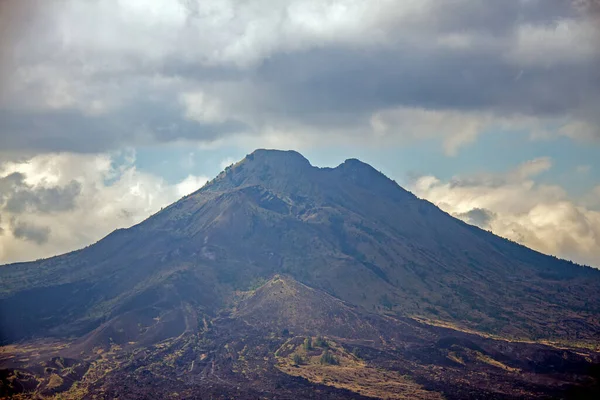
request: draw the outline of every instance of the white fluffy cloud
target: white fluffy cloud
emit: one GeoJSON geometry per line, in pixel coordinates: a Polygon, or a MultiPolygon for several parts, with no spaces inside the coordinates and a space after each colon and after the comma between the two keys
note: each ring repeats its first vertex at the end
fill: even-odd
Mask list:
{"type": "Polygon", "coordinates": [[[484,174],[467,177],[457,177],[449,181],[445,182],[433,176],[423,176],[415,180],[410,188],[417,196],[427,199],[446,211],[470,223],[492,231],[501,236],[511,239],[542,252],[556,255],[582,263],[600,267],[600,212],[590,207],[591,199],[600,200],[598,193],[590,193],[586,207],[583,203],[569,197],[566,191],[559,186],[536,183],[535,176],[551,168],[551,160],[546,157],[527,162],[514,169],[503,174],[484,174]]]}
{"type": "Polygon", "coordinates": [[[179,198],[196,190],[208,180],[204,177],[191,175],[181,182],[171,185],[159,177],[137,170],[134,165],[134,154],[130,152],[120,154],[80,155],[67,153],[38,155],[29,160],[20,162],[5,162],[0,167],[0,264],[51,256],[80,248],[96,241],[117,228],[131,226],[179,198]]]}

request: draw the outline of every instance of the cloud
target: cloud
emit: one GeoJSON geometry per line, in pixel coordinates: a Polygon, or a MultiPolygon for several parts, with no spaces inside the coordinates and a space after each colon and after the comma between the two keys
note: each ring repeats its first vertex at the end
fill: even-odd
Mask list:
{"type": "Polygon", "coordinates": [[[199,176],[189,175],[182,181],[175,186],[178,196],[182,197],[189,194],[194,192],[199,189],[203,186],[208,182],[208,178],[203,176],[199,176]]]}
{"type": "Polygon", "coordinates": [[[600,102],[598,28],[593,2],[574,3],[562,0],[485,2],[478,0],[458,0],[450,3],[439,0],[358,2],[354,0],[214,1],[105,1],[48,0],[42,7],[27,0],[5,0],[2,6],[4,26],[0,43],[0,141],[4,150],[27,152],[105,152],[128,145],[169,142],[183,139],[211,143],[234,143],[241,138],[278,142],[295,135],[295,141],[312,145],[344,137],[355,142],[382,146],[424,138],[439,138],[445,153],[454,155],[488,129],[493,121],[505,121],[519,129],[531,128],[531,119],[546,132],[591,141],[600,140],[599,123],[595,107],[600,102]],[[430,117],[449,124],[440,135],[434,135],[434,125],[423,122],[430,117]],[[405,115],[418,123],[410,130],[407,123],[399,123],[398,115],[405,115]],[[375,128],[373,120],[383,120],[385,134],[375,128]]]}
{"type": "Polygon", "coordinates": [[[468,223],[479,227],[483,229],[488,228],[491,220],[495,217],[494,213],[488,210],[480,208],[474,208],[467,212],[454,215],[468,223]]]}
{"type": "Polygon", "coordinates": [[[538,158],[523,163],[516,168],[507,175],[507,180],[516,181],[521,181],[526,179],[535,177],[541,173],[549,170],[552,166],[552,162],[550,158],[546,157],[538,158]]]}
{"type": "Polygon", "coordinates": [[[450,111],[442,111],[408,108],[398,108],[376,112],[371,118],[371,124],[375,133],[380,137],[391,135],[406,139],[419,139],[440,137],[444,138],[444,149],[447,155],[456,155],[460,147],[472,142],[485,127],[487,123],[487,116],[471,115],[450,111]]]}
{"type": "Polygon", "coordinates": [[[12,193],[8,194],[8,199],[5,205],[5,210],[10,213],[17,214],[25,212],[33,212],[37,211],[45,213],[70,210],[75,206],[74,201],[79,194],[81,189],[81,184],[76,181],[72,181],[63,187],[54,187],[44,188],[46,187],[33,188],[25,184],[15,188],[16,190],[12,193]]]}
{"type": "Polygon", "coordinates": [[[222,160],[221,161],[219,165],[220,165],[221,170],[223,170],[235,163],[238,160],[236,160],[231,157],[228,157],[222,160]]]}
{"type": "Polygon", "coordinates": [[[201,90],[197,92],[189,92],[181,94],[180,99],[184,106],[185,110],[184,114],[186,118],[203,123],[207,122],[210,123],[219,123],[224,121],[227,119],[226,112],[218,100],[208,98],[201,90]]]}
{"type": "Polygon", "coordinates": [[[0,233],[0,264],[46,257],[78,249],[98,240],[116,228],[129,227],[176,200],[200,188],[207,181],[205,177],[191,175],[182,181],[174,184],[169,184],[159,177],[135,169],[135,153],[130,151],[116,153],[91,155],[67,153],[52,153],[38,155],[30,159],[0,163],[0,233]]]}
{"type": "Polygon", "coordinates": [[[546,157],[526,162],[514,169],[501,174],[483,174],[457,177],[445,182],[433,176],[422,176],[414,180],[410,188],[417,196],[427,199],[446,211],[467,222],[490,230],[499,235],[516,241],[542,252],[556,255],[582,263],[600,267],[600,212],[591,207],[591,197],[596,198],[596,203],[600,203],[600,197],[597,192],[589,194],[585,203],[569,197],[566,191],[560,186],[537,183],[534,178],[539,174],[551,168],[551,160],[546,157]]]}
{"type": "Polygon", "coordinates": [[[508,56],[517,64],[524,67],[535,65],[545,65],[552,66],[562,64],[568,65],[573,64],[577,65],[583,61],[596,59],[598,52],[596,38],[596,28],[593,21],[587,21],[583,23],[580,19],[566,18],[554,22],[542,25],[524,24],[518,27],[516,33],[516,44],[508,56]]]}
{"type": "Polygon", "coordinates": [[[589,165],[579,165],[575,168],[575,172],[578,174],[582,174],[583,175],[588,174],[591,170],[591,166],[589,165]]]}
{"type": "Polygon", "coordinates": [[[50,233],[50,228],[45,226],[37,226],[33,224],[25,222],[21,222],[17,220],[13,219],[12,232],[15,238],[22,239],[34,242],[38,245],[42,245],[48,241],[50,233]]]}

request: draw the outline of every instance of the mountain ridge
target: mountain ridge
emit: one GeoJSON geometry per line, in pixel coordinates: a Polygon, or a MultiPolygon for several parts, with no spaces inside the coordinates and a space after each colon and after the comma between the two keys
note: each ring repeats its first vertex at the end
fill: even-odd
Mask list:
{"type": "MultiPolygon", "coordinates": [[[[75,254],[112,236],[139,226],[170,208],[175,206],[183,200],[210,191],[218,191],[212,188],[217,181],[226,177],[229,170],[246,162],[253,160],[259,155],[264,159],[269,159],[268,155],[276,154],[283,156],[290,154],[297,160],[301,160],[299,164],[303,164],[313,170],[333,171],[345,169],[348,165],[366,167],[369,171],[373,172],[380,178],[384,178],[387,182],[391,182],[404,192],[409,194],[423,203],[429,204],[436,208],[435,204],[431,203],[425,199],[420,199],[388,177],[368,164],[354,158],[347,159],[335,167],[316,167],[311,165],[309,160],[296,151],[292,150],[257,149],[238,162],[226,167],[224,171],[217,175],[214,179],[207,182],[204,186],[156,212],[137,224],[127,228],[118,228],[96,242],[86,246],[81,249],[77,249],[70,252],[32,261],[27,261],[17,262],[1,265],[0,268],[34,263],[75,254]]],[[[590,266],[581,264],[537,251],[526,246],[502,237],[492,233],[495,236],[525,248],[533,252],[546,256],[552,257],[569,264],[579,267],[589,268],[594,271],[599,269],[590,266]]],[[[438,210],[475,230],[479,230],[482,232],[491,233],[476,226],[455,218],[455,217],[438,209],[438,210]]],[[[250,184],[249,186],[256,186],[259,184],[250,184]]]]}
{"type": "MultiPolygon", "coordinates": [[[[493,280],[502,281],[507,274],[514,274],[516,283],[527,278],[520,278],[517,264],[534,262],[528,279],[543,273],[551,279],[571,279],[600,277],[598,272],[553,259],[485,232],[456,219],[424,200],[419,199],[367,164],[354,159],[347,160],[335,168],[316,168],[297,152],[257,150],[219,175],[203,187],[131,228],[115,231],[94,245],[64,256],[44,260],[40,263],[51,267],[41,269],[37,285],[50,286],[59,282],[63,275],[66,283],[84,280],[86,275],[94,276],[96,270],[106,273],[108,268],[117,272],[120,266],[101,267],[109,258],[121,260],[117,264],[139,263],[140,248],[159,249],[161,264],[173,259],[188,264],[198,262],[209,264],[231,258],[221,243],[225,243],[228,248],[242,246],[232,253],[252,255],[253,263],[262,262],[262,272],[247,274],[244,279],[254,279],[259,275],[287,271],[286,260],[266,249],[279,250],[278,254],[290,254],[292,259],[305,258],[301,249],[318,243],[323,252],[314,251],[326,266],[332,256],[335,264],[350,263],[358,275],[384,280],[382,296],[395,297],[393,292],[402,279],[410,281],[403,287],[403,294],[412,289],[409,282],[419,283],[433,272],[454,274],[452,280],[468,269],[470,274],[495,274],[493,280]],[[259,238],[248,247],[243,246],[258,231],[265,233],[278,231],[284,234],[269,236],[269,241],[259,238]],[[285,237],[288,231],[301,235],[302,244],[297,245],[285,237]],[[468,262],[481,264],[480,259],[486,259],[487,269],[464,267],[468,262]],[[397,264],[398,260],[405,264],[398,277],[397,264]],[[59,271],[53,270],[52,264],[59,264],[59,271]],[[256,249],[265,248],[257,255],[256,249]],[[394,248],[397,254],[389,253],[394,248]]],[[[296,269],[296,277],[311,283],[326,271],[315,265],[316,270],[296,269]]],[[[6,279],[1,292],[13,291],[24,283],[6,279]]],[[[36,267],[35,263],[16,264],[16,276],[36,267]]],[[[338,289],[330,282],[325,282],[321,287],[335,294],[338,289]]],[[[145,275],[137,268],[125,267],[131,274],[145,275]]],[[[381,300],[371,299],[365,306],[372,307],[381,300]]],[[[354,297],[346,296],[345,300],[361,303],[354,297]]],[[[146,263],[157,264],[150,254],[146,263]]],[[[227,275],[220,266],[216,274],[227,275]]],[[[0,273],[9,271],[3,266],[0,273]]],[[[463,291],[472,291],[468,286],[463,291]]]]}

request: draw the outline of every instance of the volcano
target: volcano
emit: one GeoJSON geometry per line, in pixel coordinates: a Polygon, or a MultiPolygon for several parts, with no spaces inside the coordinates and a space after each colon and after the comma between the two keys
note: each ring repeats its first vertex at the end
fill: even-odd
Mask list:
{"type": "Polygon", "coordinates": [[[85,249],[48,259],[0,267],[0,396],[82,398],[275,399],[410,398],[489,398],[494,399],[600,397],[600,271],[540,253],[463,222],[410,193],[372,167],[353,158],[334,168],[317,168],[295,151],[256,150],[196,191],[129,229],[119,229],[85,249]]]}

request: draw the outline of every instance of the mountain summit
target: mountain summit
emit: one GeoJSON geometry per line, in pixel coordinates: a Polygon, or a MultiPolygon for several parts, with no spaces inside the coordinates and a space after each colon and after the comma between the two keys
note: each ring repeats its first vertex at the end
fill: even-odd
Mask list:
{"type": "Polygon", "coordinates": [[[90,396],[168,397],[174,390],[192,399],[198,392],[207,396],[313,398],[317,391],[322,398],[403,398],[411,394],[423,398],[489,396],[494,398],[533,397],[594,392],[597,382],[593,371],[600,332],[600,271],[547,256],[457,220],[425,200],[421,200],[367,164],[351,158],[335,168],[317,168],[296,151],[256,150],[196,191],[131,228],[117,230],[95,244],[78,251],[45,260],[0,267],[0,339],[5,348],[0,364],[4,369],[0,394],[90,396]],[[152,392],[158,379],[164,392],[152,392]],[[465,383],[464,373],[473,377],[465,383]]]}

